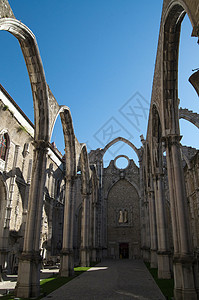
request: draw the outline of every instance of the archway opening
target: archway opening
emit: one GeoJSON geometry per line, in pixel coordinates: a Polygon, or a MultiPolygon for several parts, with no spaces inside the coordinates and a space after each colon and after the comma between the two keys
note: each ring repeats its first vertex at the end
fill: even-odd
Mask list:
{"type": "Polygon", "coordinates": [[[186,14],[182,22],[181,27],[180,39],[179,48],[178,74],[178,97],[180,101],[179,107],[190,109],[195,112],[199,113],[199,107],[198,96],[195,90],[188,80],[191,75],[193,74],[193,70],[199,68],[198,60],[197,58],[199,55],[199,48],[197,42],[197,38],[191,37],[192,29],[193,29],[189,18],[187,14],[186,14]]]}
{"type": "Polygon", "coordinates": [[[56,120],[55,125],[54,125],[52,134],[51,139],[51,144],[55,150],[56,149],[63,156],[65,151],[65,147],[64,136],[63,129],[60,116],[58,116],[56,120]]]}
{"type": "MultiPolygon", "coordinates": [[[[124,142],[122,141],[118,141],[118,142],[112,145],[105,153],[103,158],[103,162],[104,168],[107,168],[111,160],[114,160],[117,156],[124,155],[128,157],[130,159],[134,160],[135,164],[138,166],[139,166],[139,162],[138,157],[135,151],[128,145],[124,142]]],[[[125,168],[126,164],[126,160],[125,159],[121,159],[121,160],[119,163],[119,168],[125,168]]]]}
{"type": "Polygon", "coordinates": [[[0,42],[2,46],[0,50],[1,58],[1,64],[0,81],[2,85],[5,89],[11,96],[30,120],[34,123],[34,114],[33,101],[31,106],[29,101],[32,101],[32,94],[30,82],[26,66],[21,49],[19,43],[17,39],[7,32],[1,30],[0,35],[0,42]],[[32,109],[29,108],[32,107],[32,109]]]}
{"type": "Polygon", "coordinates": [[[195,125],[188,121],[183,119],[180,119],[180,132],[182,137],[181,142],[182,145],[185,146],[192,147],[198,149],[199,149],[199,130],[195,125]]]}

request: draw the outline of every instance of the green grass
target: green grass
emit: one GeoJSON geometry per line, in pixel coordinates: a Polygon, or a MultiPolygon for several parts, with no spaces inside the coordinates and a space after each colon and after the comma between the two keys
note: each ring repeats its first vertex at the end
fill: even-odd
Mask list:
{"type": "Polygon", "coordinates": [[[74,269],[75,273],[80,274],[77,272],[81,272],[81,273],[86,271],[90,269],[90,267],[75,267],[74,269]]]}
{"type": "Polygon", "coordinates": [[[160,289],[166,298],[166,299],[171,300],[173,296],[174,284],[174,280],[172,279],[159,279],[158,276],[158,270],[156,269],[150,268],[150,264],[149,263],[145,263],[145,264],[153,277],[160,289]]]}
{"type": "MultiPolygon", "coordinates": [[[[40,297],[37,298],[38,300],[51,293],[55,290],[57,289],[71,280],[88,270],[91,267],[77,267],[73,269],[75,272],[73,276],[69,277],[60,277],[58,274],[52,277],[47,278],[40,281],[41,294],[40,297]]],[[[13,300],[15,297],[13,293],[9,294],[2,297],[1,296],[1,300],[13,300]]],[[[25,300],[24,298],[20,298],[21,300],[25,300]]]]}

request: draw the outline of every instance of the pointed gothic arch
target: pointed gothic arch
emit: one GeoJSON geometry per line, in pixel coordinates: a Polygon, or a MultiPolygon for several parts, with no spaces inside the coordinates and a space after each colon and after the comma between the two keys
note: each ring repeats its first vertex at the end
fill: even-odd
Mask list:
{"type": "Polygon", "coordinates": [[[199,114],[193,112],[187,109],[184,109],[180,108],[179,111],[179,119],[183,119],[191,123],[197,127],[199,130],[199,114]]]}
{"type": "Polygon", "coordinates": [[[66,106],[61,106],[59,111],[58,114],[60,114],[63,129],[65,146],[65,158],[66,172],[66,176],[75,176],[77,172],[76,159],[76,154],[77,156],[76,149],[76,139],[74,131],[73,123],[71,114],[70,109],[66,106]]]}
{"type": "MultiPolygon", "coordinates": [[[[129,184],[133,186],[137,193],[139,197],[140,199],[141,197],[141,192],[137,184],[134,182],[133,181],[131,182],[126,178],[125,177],[125,181],[129,183],[129,184]]],[[[118,180],[111,184],[111,185],[108,189],[105,195],[104,196],[104,197],[107,201],[108,197],[108,196],[111,190],[114,186],[114,185],[118,183],[121,179],[118,179],[118,180]]]]}
{"type": "Polygon", "coordinates": [[[48,97],[49,99],[48,89],[45,77],[43,66],[38,47],[35,36],[29,28],[19,21],[15,19],[11,18],[2,18],[0,21],[0,30],[5,30],[12,34],[19,41],[26,65],[29,76],[32,92],[34,108],[35,137],[36,141],[37,140],[49,141],[49,112],[48,97]]]}
{"type": "Polygon", "coordinates": [[[102,156],[104,156],[104,155],[109,148],[118,142],[121,141],[127,144],[128,145],[134,150],[138,157],[138,159],[140,159],[140,155],[138,150],[135,145],[128,140],[122,137],[118,137],[116,138],[111,141],[101,150],[102,156]]]}

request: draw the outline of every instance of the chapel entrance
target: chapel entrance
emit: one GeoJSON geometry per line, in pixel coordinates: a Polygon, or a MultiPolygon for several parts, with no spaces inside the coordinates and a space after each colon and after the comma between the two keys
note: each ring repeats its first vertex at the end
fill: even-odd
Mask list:
{"type": "Polygon", "coordinates": [[[128,259],[129,257],[129,244],[127,243],[120,243],[119,246],[119,257],[122,259],[128,259]]]}

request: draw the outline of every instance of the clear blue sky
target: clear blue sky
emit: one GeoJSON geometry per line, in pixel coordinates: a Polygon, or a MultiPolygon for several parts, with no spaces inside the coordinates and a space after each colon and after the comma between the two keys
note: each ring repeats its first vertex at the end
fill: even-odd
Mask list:
{"type": "MultiPolygon", "coordinates": [[[[147,107],[149,107],[157,46],[162,5],[162,1],[158,0],[151,1],[119,0],[61,0],[57,1],[47,0],[37,1],[17,0],[9,0],[10,4],[16,17],[31,29],[36,37],[44,67],[47,82],[59,104],[64,104],[70,107],[72,115],[75,132],[79,142],[87,142],[88,150],[103,147],[112,138],[121,135],[131,140],[136,146],[140,147],[140,134],[146,136],[147,118],[147,107]]],[[[30,85],[26,68],[17,40],[6,32],[0,32],[1,52],[1,65],[0,82],[33,122],[33,105],[30,85]]],[[[181,101],[180,105],[199,112],[199,99],[192,87],[188,82],[188,78],[192,73],[192,69],[199,67],[198,58],[199,47],[196,38],[191,38],[191,26],[187,16],[183,22],[179,66],[179,97],[181,101]]],[[[185,137],[183,143],[197,147],[199,135],[196,129],[186,121],[182,121],[182,133],[185,137]]],[[[62,131],[58,119],[52,139],[63,153],[64,148],[62,131]]],[[[121,149],[118,143],[104,159],[109,160],[120,154],[127,154],[131,157],[135,157],[126,146],[121,149]]]]}

